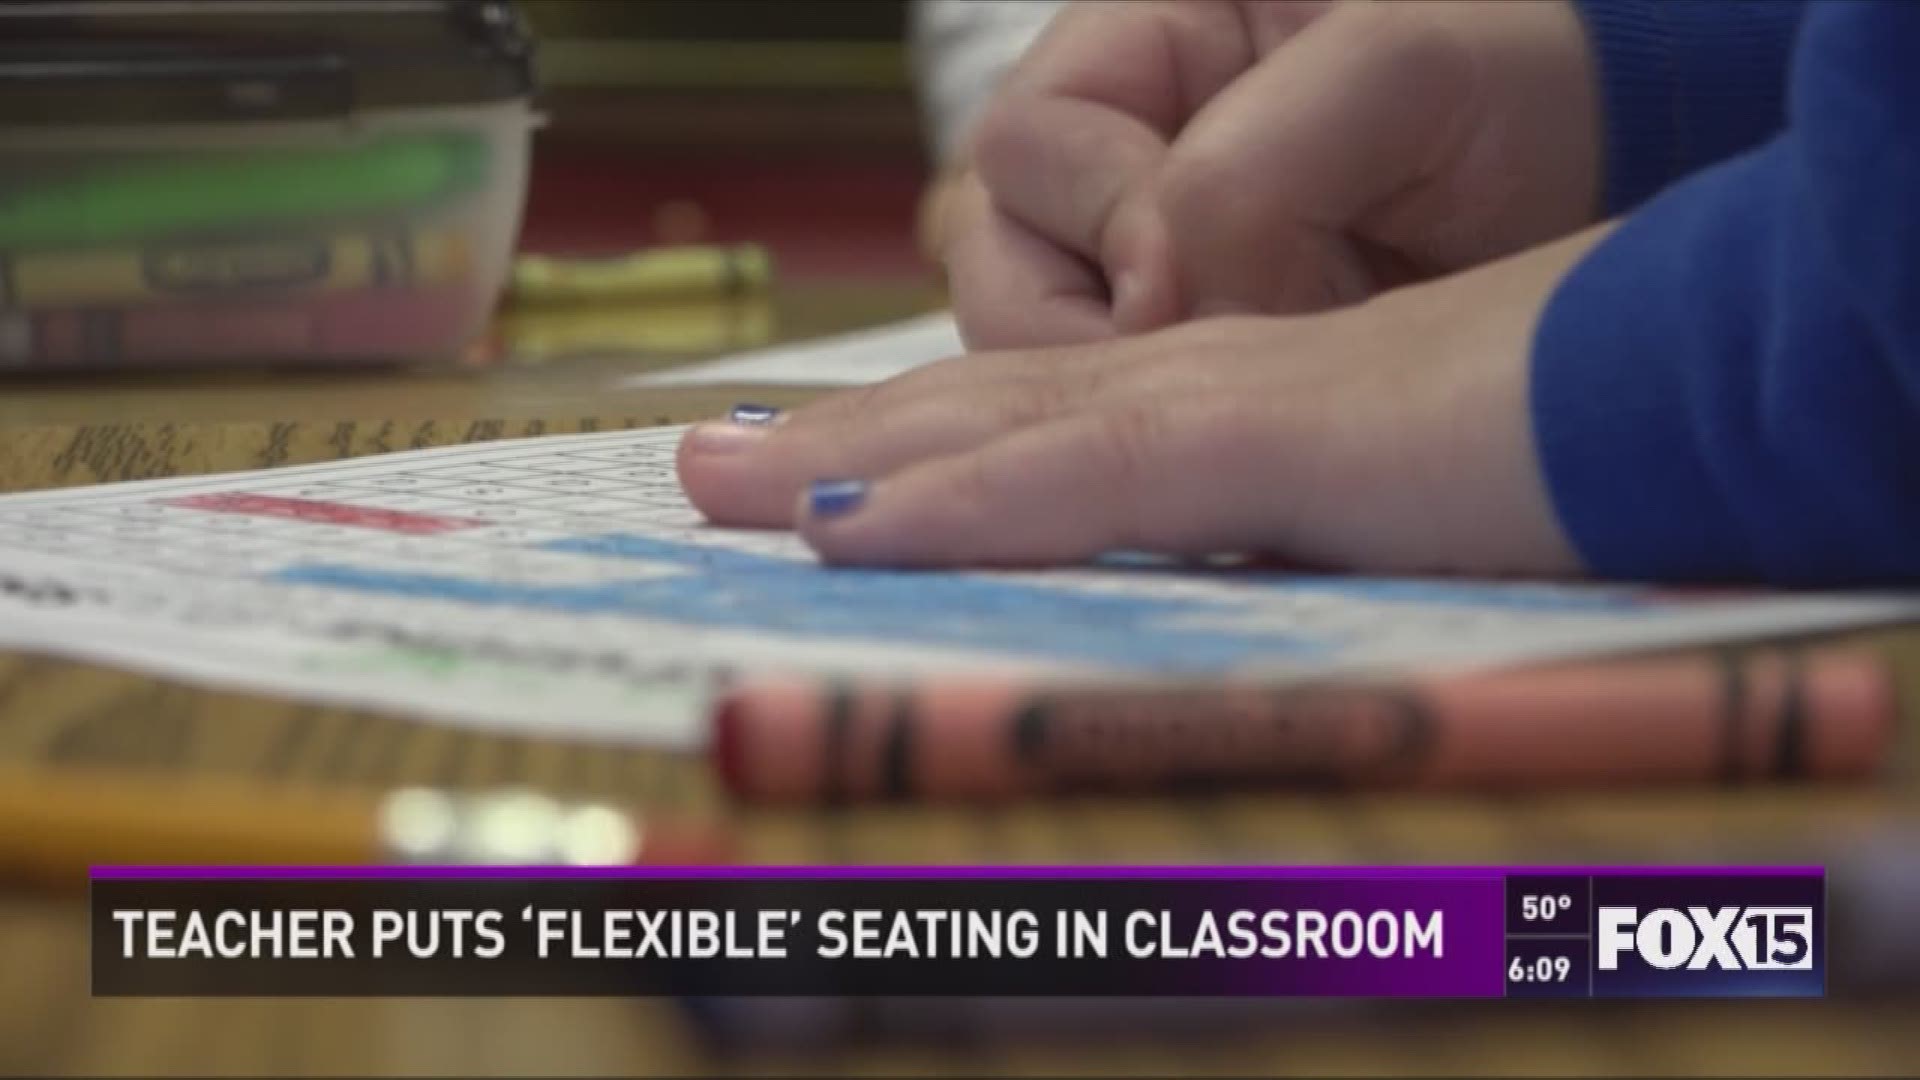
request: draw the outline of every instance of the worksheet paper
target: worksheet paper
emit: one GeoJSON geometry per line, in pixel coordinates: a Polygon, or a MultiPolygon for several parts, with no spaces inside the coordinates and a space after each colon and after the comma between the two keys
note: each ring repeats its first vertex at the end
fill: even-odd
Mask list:
{"type": "Polygon", "coordinates": [[[829,672],[878,676],[989,671],[1072,679],[1272,673],[1275,677],[1539,659],[1749,635],[1854,625],[1920,614],[1920,598],[1885,595],[1681,595],[1635,588],[1179,570],[1143,558],[1060,572],[950,573],[824,569],[791,534],[710,528],[682,497],[672,460],[682,429],[651,429],[486,443],[243,474],[130,483],[0,498],[0,646],[116,663],[189,681],[367,706],[495,729],[690,748],[700,744],[709,692],[722,673],[829,672]]]}
{"type": "Polygon", "coordinates": [[[737,385],[834,387],[863,385],[880,381],[939,360],[962,355],[966,351],[951,314],[940,312],[870,329],[768,348],[627,379],[625,385],[639,387],[737,385]]]}

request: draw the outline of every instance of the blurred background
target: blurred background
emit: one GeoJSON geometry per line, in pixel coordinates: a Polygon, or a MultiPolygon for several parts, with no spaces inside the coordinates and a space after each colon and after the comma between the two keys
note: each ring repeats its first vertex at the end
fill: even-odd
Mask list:
{"type": "Polygon", "coordinates": [[[917,109],[909,51],[910,3],[901,0],[529,0],[523,6],[540,40],[539,75],[549,125],[539,136],[523,246],[528,251],[579,254],[613,253],[651,244],[753,241],[771,248],[783,278],[890,279],[933,277],[914,243],[915,205],[930,173],[928,145],[917,109]]]}

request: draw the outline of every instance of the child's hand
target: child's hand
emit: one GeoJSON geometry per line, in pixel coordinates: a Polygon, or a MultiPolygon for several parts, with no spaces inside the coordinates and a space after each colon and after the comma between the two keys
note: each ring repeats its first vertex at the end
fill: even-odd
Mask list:
{"type": "Polygon", "coordinates": [[[794,526],[831,562],[907,566],[1067,564],[1122,549],[1191,555],[1260,553],[1317,565],[1389,571],[1568,573],[1578,568],[1538,477],[1528,409],[1528,356],[1532,331],[1554,283],[1597,237],[1591,232],[1487,267],[1330,313],[1299,318],[1221,318],[1117,341],[947,361],[874,387],[832,396],[770,425],[708,423],[693,429],[680,447],[680,476],[694,504],[721,525],[794,526]]]}
{"type": "Polygon", "coordinates": [[[1090,341],[1210,315],[1300,313],[1357,302],[1390,287],[1475,265],[1575,231],[1598,219],[1599,121],[1589,48],[1578,15],[1565,0],[1390,3],[1260,0],[1078,3],[1060,16],[1004,84],[974,133],[967,177],[947,219],[949,273],[962,329],[975,349],[1090,341]]]}
{"type": "Polygon", "coordinates": [[[916,238],[921,254],[937,268],[943,262],[949,239],[948,226],[958,194],[966,177],[965,169],[943,169],[930,179],[919,200],[916,224],[916,238]]]}

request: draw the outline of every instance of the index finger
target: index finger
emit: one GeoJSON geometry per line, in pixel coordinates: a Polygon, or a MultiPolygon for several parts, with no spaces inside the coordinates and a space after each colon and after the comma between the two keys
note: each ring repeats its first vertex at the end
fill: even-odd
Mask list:
{"type": "Polygon", "coordinates": [[[1083,343],[1113,335],[1105,278],[1097,268],[1079,256],[1054,245],[999,210],[975,177],[969,179],[955,196],[946,255],[953,311],[968,349],[979,350],[1083,343]]]}
{"type": "MultiPolygon", "coordinates": [[[[1254,50],[1236,3],[1163,0],[1152,2],[1083,4],[1062,12],[1014,70],[974,134],[971,157],[996,208],[1043,243],[1085,261],[1102,281],[1108,306],[1128,329],[1147,329],[1170,321],[1178,315],[1168,240],[1136,194],[1148,189],[1174,138],[1190,116],[1250,64],[1254,50]]],[[[976,271],[984,277],[1006,272],[1006,265],[989,256],[976,271]]],[[[955,276],[977,272],[963,266],[955,276]]]]}
{"type": "MultiPolygon", "coordinates": [[[[1190,119],[1252,65],[1259,55],[1317,16],[1325,4],[1246,4],[1217,0],[1079,4],[1059,16],[1012,73],[974,131],[969,155],[997,209],[1047,246],[1084,259],[1105,283],[1115,324],[1128,332],[1151,329],[1176,320],[1183,305],[1175,287],[1173,244],[1150,194],[1171,145],[1190,119]]],[[[989,288],[987,279],[1011,271],[999,255],[1053,260],[1025,249],[985,254],[978,265],[958,265],[953,277],[977,289],[989,288]]],[[[1038,344],[1010,338],[995,344],[1038,344]]]]}

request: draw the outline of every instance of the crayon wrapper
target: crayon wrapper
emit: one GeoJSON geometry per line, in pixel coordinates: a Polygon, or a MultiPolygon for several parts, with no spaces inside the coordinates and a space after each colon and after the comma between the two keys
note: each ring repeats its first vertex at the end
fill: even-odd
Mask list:
{"type": "Polygon", "coordinates": [[[466,234],[450,229],[444,232],[347,234],[334,237],[297,237],[151,245],[139,250],[76,251],[13,256],[0,271],[0,304],[29,309],[146,303],[437,285],[463,280],[472,272],[472,258],[466,234]]]}
{"type": "Polygon", "coordinates": [[[771,259],[762,248],[746,246],[714,248],[690,247],[657,249],[626,257],[607,259],[558,259],[524,255],[514,264],[511,287],[514,300],[524,304],[580,303],[595,301],[664,299],[694,296],[728,296],[763,288],[772,274],[771,259]]]}
{"type": "Polygon", "coordinates": [[[1482,789],[1862,779],[1888,756],[1898,707],[1884,663],[1872,655],[1827,650],[1803,654],[1758,653],[1744,658],[1685,656],[1614,665],[1568,666],[1373,684],[1098,688],[1046,688],[993,679],[939,680],[888,689],[794,681],[743,686],[729,697],[716,718],[714,754],[727,785],[750,799],[795,800],[920,797],[989,799],[1065,792],[1210,790],[1245,785],[1289,787],[1370,786],[1482,789]]]}
{"type": "Polygon", "coordinates": [[[506,313],[496,324],[503,342],[516,361],[532,363],[559,358],[600,354],[674,354],[703,353],[763,345],[773,338],[773,314],[767,304],[736,301],[711,301],[656,306],[609,305],[605,307],[522,310],[506,313]]]}
{"type": "Polygon", "coordinates": [[[375,361],[408,359],[453,353],[484,324],[484,301],[463,284],[428,290],[371,290],[327,295],[306,301],[231,305],[190,304],[121,309],[83,309],[20,315],[0,322],[0,355],[17,367],[39,366],[85,368],[163,364],[208,364],[259,361],[310,360],[375,361]]]}

